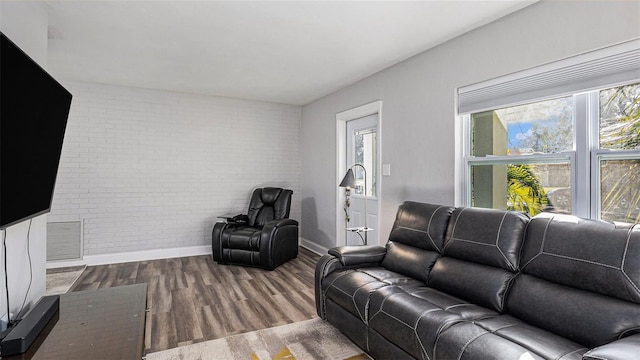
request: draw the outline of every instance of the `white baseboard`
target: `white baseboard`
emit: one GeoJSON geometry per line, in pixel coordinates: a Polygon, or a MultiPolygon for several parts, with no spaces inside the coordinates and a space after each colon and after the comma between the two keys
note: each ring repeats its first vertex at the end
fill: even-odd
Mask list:
{"type": "Polygon", "coordinates": [[[324,255],[327,254],[329,249],[303,238],[300,238],[300,243],[299,241],[300,246],[301,246],[311,251],[320,255],[324,255]]]}
{"type": "Polygon", "coordinates": [[[81,266],[86,265],[86,262],[82,259],[79,259],[75,260],[66,260],[48,261],[46,264],[46,269],[53,269],[57,268],[70,267],[81,266]]]}
{"type": "Polygon", "coordinates": [[[206,255],[211,254],[211,245],[202,245],[198,246],[184,247],[179,248],[157,249],[152,250],[123,253],[119,253],[92,255],[85,255],[82,260],[66,261],[47,262],[47,268],[55,268],[71,266],[84,265],[90,266],[129,262],[183,257],[190,256],[206,255]]]}
{"type": "Polygon", "coordinates": [[[92,255],[83,256],[88,266],[139,261],[173,258],[211,254],[212,249],[210,245],[203,245],[197,246],[176,248],[160,249],[123,253],[92,255]]]}
{"type": "MultiPolygon", "coordinates": [[[[66,261],[47,262],[47,269],[85,265],[90,266],[130,262],[182,257],[204,255],[210,255],[212,250],[210,245],[194,246],[177,248],[159,249],[122,253],[117,253],[93,255],[85,255],[83,259],[66,261]]],[[[320,255],[327,254],[329,249],[303,238],[300,238],[299,245],[311,251],[320,255]]]]}

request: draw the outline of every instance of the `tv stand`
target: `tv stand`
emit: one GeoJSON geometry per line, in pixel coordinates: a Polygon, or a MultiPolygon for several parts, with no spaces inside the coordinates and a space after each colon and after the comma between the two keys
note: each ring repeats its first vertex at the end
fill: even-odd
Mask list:
{"type": "MultiPolygon", "coordinates": [[[[42,331],[25,353],[8,357],[6,359],[29,359],[33,360],[58,358],[71,359],[141,359],[144,348],[144,337],[147,291],[147,284],[137,284],[67,293],[59,296],[59,311],[55,313],[59,318],[57,322],[53,321],[42,331]]],[[[22,320],[16,328],[26,321],[22,320]]]]}

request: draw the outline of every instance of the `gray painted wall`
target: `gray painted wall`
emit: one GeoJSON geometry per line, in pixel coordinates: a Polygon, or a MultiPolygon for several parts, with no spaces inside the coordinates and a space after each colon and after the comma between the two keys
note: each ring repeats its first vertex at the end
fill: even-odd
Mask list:
{"type": "Polygon", "coordinates": [[[303,151],[301,180],[302,184],[302,237],[322,247],[329,248],[335,245],[336,223],[336,113],[377,100],[383,101],[381,132],[382,163],[391,164],[391,176],[382,177],[381,187],[380,240],[384,243],[390,231],[398,205],[406,200],[411,200],[454,205],[455,189],[455,92],[456,88],[521,70],[631,39],[640,37],[640,1],[563,2],[542,1],[511,15],[445,43],[303,107],[302,141],[303,151]]]}

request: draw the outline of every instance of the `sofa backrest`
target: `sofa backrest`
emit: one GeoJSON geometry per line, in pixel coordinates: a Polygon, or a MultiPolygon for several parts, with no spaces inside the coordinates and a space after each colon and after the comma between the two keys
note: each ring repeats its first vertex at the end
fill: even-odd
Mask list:
{"type": "Polygon", "coordinates": [[[519,212],[477,208],[457,208],[450,218],[442,256],[437,260],[429,276],[429,286],[473,303],[498,311],[503,311],[505,296],[512,281],[519,269],[519,257],[529,217],[519,212]]]}
{"type": "Polygon", "coordinates": [[[445,206],[407,201],[400,205],[386,246],[388,250],[381,265],[390,270],[427,282],[429,273],[436,259],[442,251],[449,219],[454,208],[445,206]]]}
{"type": "Polygon", "coordinates": [[[604,344],[635,332],[640,332],[640,251],[640,226],[617,227],[613,224],[603,221],[589,220],[567,215],[541,214],[532,219],[528,227],[521,258],[521,274],[517,277],[507,298],[506,311],[514,316],[534,325],[565,337],[590,348],[604,344]]]}

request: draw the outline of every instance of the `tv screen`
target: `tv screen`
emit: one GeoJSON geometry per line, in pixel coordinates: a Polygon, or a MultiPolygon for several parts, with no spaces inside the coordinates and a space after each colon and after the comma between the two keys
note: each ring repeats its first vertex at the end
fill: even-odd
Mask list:
{"type": "Polygon", "coordinates": [[[9,39],[1,33],[0,51],[0,230],[9,226],[50,211],[65,131],[72,95],[9,39]]]}

